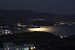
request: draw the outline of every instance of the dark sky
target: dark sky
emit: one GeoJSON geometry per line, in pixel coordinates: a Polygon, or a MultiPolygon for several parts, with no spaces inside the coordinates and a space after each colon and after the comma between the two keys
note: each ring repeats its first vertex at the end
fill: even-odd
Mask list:
{"type": "Polygon", "coordinates": [[[24,9],[31,10],[39,12],[46,12],[59,13],[68,13],[66,14],[71,13],[75,14],[75,0],[0,0],[0,9],[24,9]]]}

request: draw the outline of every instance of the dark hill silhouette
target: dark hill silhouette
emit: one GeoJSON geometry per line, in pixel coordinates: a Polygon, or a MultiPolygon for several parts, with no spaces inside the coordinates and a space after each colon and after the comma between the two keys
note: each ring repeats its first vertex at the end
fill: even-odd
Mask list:
{"type": "Polygon", "coordinates": [[[75,46],[75,35],[71,35],[67,37],[66,40],[66,41],[71,42],[69,43],[73,46],[75,46]]]}
{"type": "Polygon", "coordinates": [[[75,38],[75,35],[71,35],[69,36],[67,37],[69,38],[75,38]]]}
{"type": "Polygon", "coordinates": [[[39,12],[31,11],[31,10],[26,10],[24,9],[24,10],[0,10],[0,18],[1,18],[0,20],[2,19],[3,20],[4,18],[28,18],[28,19],[31,18],[32,19],[32,18],[43,18],[43,19],[46,19],[46,18],[49,19],[50,18],[50,20],[53,20],[56,19],[57,20],[59,18],[60,20],[64,19],[65,21],[69,21],[70,20],[70,21],[73,21],[73,18],[75,18],[75,15],[70,15],[70,14],[69,15],[63,14],[62,16],[61,14],[54,14],[54,13],[39,13],[39,12]],[[68,19],[66,19],[67,17],[68,19]],[[72,16],[72,17],[71,17],[72,16]],[[3,19],[2,18],[3,18],[3,19]]]}
{"type": "Polygon", "coordinates": [[[68,36],[66,39],[65,37],[66,41],[67,41],[73,44],[74,46],[75,44],[75,35],[72,35],[68,36]]]}
{"type": "Polygon", "coordinates": [[[52,43],[59,40],[60,38],[57,36],[50,33],[44,32],[28,32],[26,33],[22,33],[9,35],[4,35],[0,36],[0,40],[6,42],[10,42],[23,43],[21,42],[26,43],[39,44],[44,44],[48,43],[46,44],[52,43]],[[1,40],[2,39],[4,40],[1,40]]]}
{"type": "Polygon", "coordinates": [[[4,18],[12,17],[16,17],[14,18],[18,17],[19,19],[19,17],[32,18],[37,18],[35,17],[40,18],[47,18],[51,16],[55,16],[57,14],[49,13],[40,13],[29,10],[0,10],[0,17],[3,17],[1,18],[6,17],[4,18]]]}
{"type": "MultiPolygon", "coordinates": [[[[48,50],[46,49],[50,50],[55,50],[53,49],[58,50],[69,50],[70,49],[71,50],[72,48],[75,49],[75,40],[74,42],[75,38],[74,39],[69,37],[71,37],[71,36],[61,39],[57,36],[51,33],[45,32],[27,32],[25,33],[12,34],[10,35],[11,34],[7,35],[0,35],[0,42],[12,42],[16,44],[26,43],[27,44],[35,44],[35,46],[36,46],[41,50],[43,49],[48,50]],[[50,45],[50,49],[49,47],[50,45]],[[47,47],[48,48],[46,48],[46,47],[47,47]]],[[[1,46],[2,44],[3,43],[0,44],[1,46]]],[[[74,36],[73,34],[72,36],[74,36]]]]}
{"type": "Polygon", "coordinates": [[[75,49],[75,35],[70,35],[70,36],[63,38],[61,42],[60,43],[59,42],[57,46],[56,44],[53,48],[56,48],[58,50],[68,50],[75,49]]]}

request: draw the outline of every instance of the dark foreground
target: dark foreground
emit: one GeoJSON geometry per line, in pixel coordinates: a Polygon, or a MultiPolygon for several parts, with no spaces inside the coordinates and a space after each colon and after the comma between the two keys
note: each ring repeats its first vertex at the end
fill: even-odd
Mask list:
{"type": "MultiPolygon", "coordinates": [[[[17,45],[21,45],[25,43],[26,44],[33,44],[37,49],[34,50],[68,50],[75,49],[75,35],[72,35],[64,38],[60,38],[59,36],[54,35],[50,33],[44,32],[28,32],[26,33],[13,34],[5,35],[0,35],[0,48],[4,48],[4,43],[9,43],[9,42],[13,43],[17,45]]],[[[29,48],[29,50],[30,50],[30,49],[29,48]]]]}

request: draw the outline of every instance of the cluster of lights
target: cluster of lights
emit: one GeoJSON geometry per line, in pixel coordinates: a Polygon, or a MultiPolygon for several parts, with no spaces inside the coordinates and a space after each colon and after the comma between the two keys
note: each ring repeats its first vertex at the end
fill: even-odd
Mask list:
{"type": "Polygon", "coordinates": [[[56,22],[52,25],[75,25],[75,22],[63,22],[59,21],[61,22],[56,22]]]}
{"type": "Polygon", "coordinates": [[[29,49],[34,50],[35,50],[35,47],[32,47],[29,49]]]}
{"type": "Polygon", "coordinates": [[[60,36],[60,38],[63,38],[68,36],[60,36]]]}
{"type": "Polygon", "coordinates": [[[4,30],[3,29],[2,34],[12,34],[10,30],[4,30]]]}

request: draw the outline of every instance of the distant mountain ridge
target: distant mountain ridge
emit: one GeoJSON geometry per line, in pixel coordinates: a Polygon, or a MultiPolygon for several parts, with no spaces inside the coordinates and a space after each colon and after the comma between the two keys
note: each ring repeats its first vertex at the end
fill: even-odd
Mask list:
{"type": "Polygon", "coordinates": [[[16,16],[28,16],[26,17],[31,16],[39,16],[37,17],[41,16],[39,17],[45,16],[43,17],[48,16],[52,16],[56,14],[48,13],[40,13],[29,10],[0,10],[0,16],[4,15],[7,16],[13,16],[11,15],[16,16]]]}
{"type": "Polygon", "coordinates": [[[29,18],[27,19],[31,18],[35,19],[40,18],[53,20],[59,20],[57,19],[61,20],[71,20],[75,19],[75,15],[70,15],[72,14],[68,15],[64,14],[59,14],[47,13],[40,13],[29,10],[0,10],[0,18],[29,18]],[[68,18],[69,19],[67,19],[67,18],[68,18]]]}

